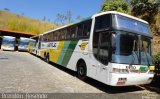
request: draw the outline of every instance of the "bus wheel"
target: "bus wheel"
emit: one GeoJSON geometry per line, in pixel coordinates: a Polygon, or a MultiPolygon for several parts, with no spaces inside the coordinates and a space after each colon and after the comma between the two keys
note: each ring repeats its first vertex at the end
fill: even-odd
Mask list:
{"type": "Polygon", "coordinates": [[[80,62],[77,67],[78,78],[82,80],[85,80],[87,78],[86,75],[87,72],[86,65],[84,62],[80,62]]]}
{"type": "Polygon", "coordinates": [[[45,53],[44,56],[44,61],[47,62],[47,57],[45,53]]]}
{"type": "Polygon", "coordinates": [[[49,54],[47,54],[46,58],[46,62],[49,63],[49,54]]]}

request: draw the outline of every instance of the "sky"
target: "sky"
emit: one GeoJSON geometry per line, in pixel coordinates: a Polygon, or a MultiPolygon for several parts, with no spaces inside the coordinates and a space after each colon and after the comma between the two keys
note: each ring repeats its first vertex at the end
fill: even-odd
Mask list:
{"type": "Polygon", "coordinates": [[[42,20],[45,16],[48,21],[48,19],[52,22],[54,22],[55,21],[57,17],[56,17],[58,13],[63,14],[64,14],[68,11],[71,11],[72,13],[73,21],[77,21],[75,20],[77,16],[80,16],[84,18],[89,17],[96,13],[100,11],[101,4],[102,4],[104,0],[0,0],[0,10],[4,10],[4,8],[5,8],[9,9],[9,13],[10,12],[17,14],[26,16],[32,18],[42,20]]]}

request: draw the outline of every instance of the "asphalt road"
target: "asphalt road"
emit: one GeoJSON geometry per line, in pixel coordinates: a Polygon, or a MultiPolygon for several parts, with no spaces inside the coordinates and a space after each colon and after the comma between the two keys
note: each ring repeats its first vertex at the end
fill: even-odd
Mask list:
{"type": "Polygon", "coordinates": [[[0,51],[0,93],[104,93],[108,95],[116,95],[121,94],[125,95],[129,97],[129,95],[133,96],[137,96],[134,93],[141,94],[147,93],[157,95],[157,93],[143,86],[139,86],[119,87],[111,87],[101,83],[92,79],[88,78],[85,82],[80,80],[76,77],[76,73],[70,70],[64,68],[60,66],[54,64],[50,64],[46,63],[39,58],[26,52],[16,52],[4,51],[0,51]]]}

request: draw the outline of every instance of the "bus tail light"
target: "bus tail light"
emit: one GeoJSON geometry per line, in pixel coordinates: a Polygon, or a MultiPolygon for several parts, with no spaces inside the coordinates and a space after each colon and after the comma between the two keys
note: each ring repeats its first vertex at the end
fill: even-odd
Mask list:
{"type": "Polygon", "coordinates": [[[115,73],[120,73],[125,74],[129,73],[129,70],[127,69],[123,69],[113,68],[112,72],[115,73]]]}

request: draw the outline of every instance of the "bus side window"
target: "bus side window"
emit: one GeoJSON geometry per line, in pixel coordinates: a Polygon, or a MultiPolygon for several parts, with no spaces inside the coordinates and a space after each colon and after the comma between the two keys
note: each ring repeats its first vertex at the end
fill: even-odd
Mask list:
{"type": "Polygon", "coordinates": [[[95,32],[93,38],[93,53],[96,59],[105,65],[107,65],[108,64],[109,54],[110,38],[110,34],[108,33],[101,33],[95,32]]]}
{"type": "Polygon", "coordinates": [[[67,31],[66,38],[69,39],[71,38],[70,28],[71,27],[67,28],[67,31]]]}
{"type": "Polygon", "coordinates": [[[111,23],[111,17],[110,19],[111,15],[109,14],[107,14],[96,18],[95,25],[95,30],[99,30],[109,28],[111,23]]]}
{"type": "Polygon", "coordinates": [[[64,29],[64,39],[67,39],[67,29],[64,29]]]}
{"type": "Polygon", "coordinates": [[[47,34],[46,36],[46,40],[48,43],[49,39],[49,34],[47,34]]]}
{"type": "Polygon", "coordinates": [[[58,40],[62,40],[62,31],[60,29],[58,32],[58,40]]]}
{"type": "Polygon", "coordinates": [[[99,39],[99,33],[94,33],[93,40],[93,53],[96,59],[97,58],[98,60],[98,51],[99,39]]]}
{"type": "Polygon", "coordinates": [[[91,20],[87,21],[84,23],[84,24],[83,37],[88,37],[90,33],[91,27],[91,20]]]}
{"type": "Polygon", "coordinates": [[[100,38],[99,43],[100,41],[99,46],[99,56],[98,57],[99,61],[106,65],[107,63],[108,65],[109,48],[110,44],[110,34],[108,33],[102,33],[101,32],[100,36],[99,40],[100,38]]]}
{"type": "Polygon", "coordinates": [[[55,42],[55,32],[53,32],[53,39],[55,42]]]}
{"type": "Polygon", "coordinates": [[[45,34],[43,37],[43,41],[46,42],[47,40],[47,38],[45,34]]]}
{"type": "Polygon", "coordinates": [[[76,26],[72,26],[71,29],[71,38],[76,38],[76,26]]]}
{"type": "Polygon", "coordinates": [[[53,33],[52,31],[49,35],[49,42],[52,42],[53,40],[53,33]]]}
{"type": "Polygon", "coordinates": [[[55,31],[54,36],[54,40],[57,41],[58,39],[58,31],[55,31]]]}
{"type": "Polygon", "coordinates": [[[63,30],[65,29],[61,30],[61,37],[63,41],[65,38],[65,30],[63,30]]]}
{"type": "Polygon", "coordinates": [[[77,27],[78,25],[77,37],[79,38],[83,36],[83,24],[78,24],[77,27]]]}

